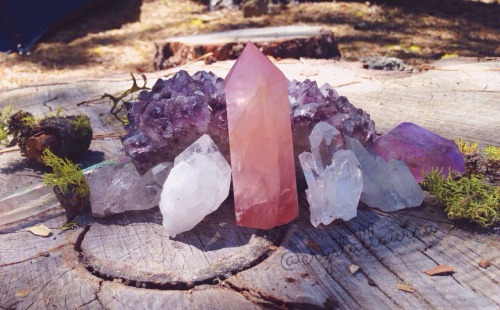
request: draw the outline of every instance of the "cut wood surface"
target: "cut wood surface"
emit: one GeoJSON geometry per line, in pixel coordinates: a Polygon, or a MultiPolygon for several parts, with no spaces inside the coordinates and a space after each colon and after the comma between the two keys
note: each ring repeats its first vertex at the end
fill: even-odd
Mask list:
{"type": "MultiPolygon", "coordinates": [[[[211,308],[248,309],[264,307],[279,308],[363,308],[378,309],[401,308],[432,309],[436,308],[495,309],[500,308],[500,235],[496,232],[485,232],[466,225],[458,225],[444,216],[443,208],[427,196],[422,206],[389,214],[361,206],[357,217],[352,220],[314,228],[309,222],[307,204],[301,192],[299,218],[288,225],[267,231],[235,227],[231,198],[193,229],[172,239],[165,237],[159,208],[95,219],[85,216],[79,219],[80,227],[65,231],[61,229],[66,220],[63,208],[55,207],[22,220],[0,227],[0,308],[35,309],[57,308],[80,309],[120,309],[211,308]],[[453,266],[456,273],[430,277],[424,272],[438,265],[453,266]],[[48,237],[35,236],[25,228],[42,223],[54,233],[48,237]],[[408,293],[397,288],[397,284],[404,284],[414,291],[408,293]],[[481,260],[488,260],[492,265],[485,269],[478,265],[481,260]],[[353,274],[348,268],[354,264],[361,268],[353,274]]],[[[499,145],[500,119],[499,91],[500,62],[438,62],[433,70],[417,74],[361,70],[361,64],[320,60],[281,60],[277,65],[291,79],[303,80],[308,77],[321,83],[328,82],[358,107],[367,110],[375,121],[378,131],[385,132],[402,121],[412,121],[450,139],[461,138],[499,145]]],[[[118,137],[121,128],[104,125],[110,107],[100,96],[104,93],[115,93],[131,87],[130,77],[123,76],[105,80],[63,81],[0,91],[0,108],[11,103],[38,116],[62,106],[67,114],[82,112],[89,115],[96,137],[81,162],[87,166],[123,153],[118,137]]],[[[39,183],[43,169],[13,151],[0,154],[0,198],[24,187],[39,183]]],[[[220,62],[210,65],[197,62],[182,67],[192,73],[204,69],[225,77],[233,62],[220,62]]],[[[147,74],[151,86],[157,77],[170,76],[179,69],[147,74]]]]}
{"type": "Polygon", "coordinates": [[[202,57],[208,62],[236,59],[240,54],[246,43],[250,41],[260,48],[264,54],[279,58],[298,58],[302,57],[317,58],[327,58],[341,57],[332,32],[325,30],[318,26],[296,25],[292,26],[257,28],[252,28],[182,37],[174,37],[155,43],[155,52],[154,63],[155,69],[163,69],[178,66],[202,57]]]}

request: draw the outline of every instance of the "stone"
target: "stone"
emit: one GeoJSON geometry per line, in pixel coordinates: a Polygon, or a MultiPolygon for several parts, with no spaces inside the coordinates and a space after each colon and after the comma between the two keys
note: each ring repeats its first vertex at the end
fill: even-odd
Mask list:
{"type": "Polygon", "coordinates": [[[421,204],[424,198],[424,194],[421,188],[404,162],[397,160],[391,160],[387,163],[380,157],[375,154],[370,154],[361,144],[357,139],[347,138],[345,142],[346,148],[353,151],[360,164],[363,178],[363,188],[360,200],[368,206],[379,209],[385,212],[392,212],[400,209],[418,206],[421,204]]]}
{"type": "Polygon", "coordinates": [[[216,210],[228,196],[231,182],[231,168],[209,135],[204,135],[175,158],[174,166],[164,184],[159,205],[163,218],[163,225],[166,229],[169,236],[173,238],[178,234],[190,230],[203,220],[205,216],[216,210]]]}
{"type": "Polygon", "coordinates": [[[442,174],[447,177],[450,170],[455,171],[461,174],[465,174],[465,164],[464,159],[456,144],[432,132],[413,123],[405,122],[400,124],[396,127],[376,140],[372,148],[375,153],[387,161],[392,159],[404,161],[417,181],[421,183],[426,175],[430,173],[432,169],[438,169],[442,170],[442,174]]]}
{"type": "Polygon", "coordinates": [[[174,163],[160,163],[149,170],[143,175],[139,174],[131,159],[127,157],[119,158],[114,164],[103,165],[95,169],[89,174],[88,179],[90,190],[90,200],[93,217],[102,217],[127,211],[138,210],[146,210],[158,206],[163,185],[174,163]]]}
{"type": "Polygon", "coordinates": [[[312,153],[306,152],[302,153],[299,158],[308,187],[306,193],[310,209],[310,221],[316,228],[320,223],[327,225],[336,219],[342,219],[346,221],[357,215],[357,209],[363,184],[359,162],[352,151],[343,150],[344,142],[341,133],[332,126],[324,122],[320,122],[313,129],[310,136],[310,141],[312,153]]]}
{"type": "Polygon", "coordinates": [[[267,229],[288,223],[298,216],[298,205],[290,114],[290,103],[288,97],[288,81],[281,71],[263,54],[252,43],[248,43],[225,79],[225,86],[227,105],[227,113],[233,182],[234,199],[237,225],[254,228],[267,229]]]}
{"type": "MultiPolygon", "coordinates": [[[[143,173],[160,162],[172,162],[178,154],[204,134],[209,134],[226,159],[230,161],[225,90],[224,80],[210,72],[200,71],[191,76],[186,72],[181,70],[169,79],[159,79],[149,91],[142,91],[136,100],[125,103],[129,123],[125,128],[128,133],[121,139],[126,154],[131,157],[138,170],[143,173]]],[[[346,97],[338,95],[327,83],[320,88],[314,81],[306,80],[302,82],[294,81],[288,83],[288,96],[291,107],[290,114],[295,158],[299,173],[302,174],[297,155],[310,150],[309,136],[315,124],[325,121],[340,131],[343,137],[352,137],[357,139],[364,145],[371,143],[375,137],[375,125],[366,112],[353,106],[346,97]]]]}
{"type": "Polygon", "coordinates": [[[245,0],[242,5],[241,9],[245,18],[252,17],[256,17],[261,16],[267,14],[268,10],[268,5],[267,0],[245,0]]]}

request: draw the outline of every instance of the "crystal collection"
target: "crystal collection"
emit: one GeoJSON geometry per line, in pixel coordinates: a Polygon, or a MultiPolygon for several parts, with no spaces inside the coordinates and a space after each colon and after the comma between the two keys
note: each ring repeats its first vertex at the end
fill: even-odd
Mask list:
{"type": "Polygon", "coordinates": [[[425,195],[417,182],[432,168],[450,169],[464,172],[463,160],[454,143],[412,123],[404,123],[376,140],[374,123],[366,112],[357,108],[327,84],[320,87],[313,81],[290,81],[250,42],[233,66],[225,80],[210,73],[201,71],[191,76],[182,70],[169,79],[159,79],[150,91],[142,91],[136,101],[126,102],[129,123],[126,127],[127,135],[122,138],[124,149],[129,158],[98,169],[89,177],[93,215],[102,216],[132,210],[146,209],[159,205],[163,216],[163,223],[170,237],[192,229],[207,215],[215,211],[228,196],[232,180],[237,225],[262,229],[268,229],[291,222],[298,214],[296,166],[300,163],[308,188],[306,192],[310,207],[310,220],[315,227],[321,224],[327,225],[336,219],[348,220],[356,216],[360,199],[366,205],[388,212],[420,205],[425,195]]]}

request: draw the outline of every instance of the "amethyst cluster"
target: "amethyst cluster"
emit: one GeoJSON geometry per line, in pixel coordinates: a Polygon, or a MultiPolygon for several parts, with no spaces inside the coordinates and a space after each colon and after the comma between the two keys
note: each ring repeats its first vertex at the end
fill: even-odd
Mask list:
{"type": "MultiPolygon", "coordinates": [[[[181,70],[171,78],[165,80],[159,79],[150,91],[142,91],[137,100],[126,103],[129,123],[126,127],[128,134],[122,138],[125,151],[134,161],[139,171],[144,172],[160,162],[171,161],[186,148],[204,134],[209,134],[229,162],[229,149],[224,80],[210,72],[201,71],[191,76],[185,71],[181,70]]],[[[327,122],[338,129],[344,137],[354,137],[364,145],[375,139],[375,126],[369,115],[362,110],[356,108],[344,97],[339,95],[327,84],[319,88],[315,82],[306,79],[304,82],[291,81],[289,85],[289,97],[291,105],[292,128],[294,143],[294,151],[296,156],[309,149],[309,135],[314,125],[321,121],[327,122]]]]}
{"type": "Polygon", "coordinates": [[[169,161],[173,162],[176,156],[204,134],[208,133],[229,161],[229,150],[225,95],[224,90],[224,80],[210,72],[199,71],[191,77],[186,71],[181,70],[171,78],[164,80],[160,79],[156,82],[151,91],[142,91],[137,100],[126,103],[129,123],[126,127],[128,133],[122,140],[125,151],[133,160],[139,171],[144,172],[160,162],[169,161]]]}
{"type": "Polygon", "coordinates": [[[289,98],[291,106],[291,113],[292,129],[294,144],[294,150],[296,157],[305,151],[309,151],[309,136],[314,126],[318,123],[323,121],[335,127],[342,135],[344,139],[348,137],[355,138],[364,145],[371,144],[375,139],[375,123],[370,118],[369,114],[351,104],[345,96],[340,96],[330,85],[324,84],[320,89],[316,82],[307,79],[303,82],[294,80],[289,83],[289,98]]]}

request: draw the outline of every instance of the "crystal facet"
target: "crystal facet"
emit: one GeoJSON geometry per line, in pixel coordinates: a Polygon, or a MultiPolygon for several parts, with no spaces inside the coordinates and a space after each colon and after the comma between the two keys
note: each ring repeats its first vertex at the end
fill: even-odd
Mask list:
{"type": "Polygon", "coordinates": [[[310,141],[312,153],[305,152],[298,156],[305,176],[308,187],[306,193],[310,208],[310,221],[316,227],[321,223],[327,225],[336,219],[348,220],[356,216],[359,201],[363,183],[361,173],[360,166],[353,152],[348,150],[342,150],[344,143],[341,133],[332,126],[324,122],[320,122],[314,127],[310,136],[310,141]]]}
{"type": "Polygon", "coordinates": [[[231,168],[212,140],[208,135],[204,135],[175,158],[174,166],[164,184],[159,205],[163,216],[163,225],[166,229],[170,237],[174,237],[178,234],[189,230],[196,226],[204,217],[217,209],[228,196],[231,179],[231,168]]]}
{"type": "Polygon", "coordinates": [[[248,43],[226,78],[225,83],[227,110],[233,179],[233,187],[237,225],[265,229],[288,223],[298,215],[298,206],[290,115],[290,104],[288,98],[288,81],[281,71],[273,64],[252,43],[248,43]]]}
{"type": "Polygon", "coordinates": [[[387,163],[379,156],[370,154],[356,139],[348,138],[346,141],[346,148],[353,151],[360,164],[363,178],[363,189],[361,195],[361,201],[371,207],[378,208],[386,212],[390,212],[405,208],[419,206],[422,202],[424,197],[424,193],[406,165],[402,161],[396,160],[391,160],[387,163]]]}
{"type": "Polygon", "coordinates": [[[158,164],[141,176],[137,171],[130,158],[126,157],[121,159],[115,164],[102,166],[94,170],[88,177],[92,215],[97,217],[101,217],[133,210],[143,210],[150,209],[158,205],[162,187],[173,165],[172,163],[162,163],[158,164]]]}
{"type": "Polygon", "coordinates": [[[386,161],[392,159],[402,160],[409,168],[417,181],[423,181],[425,175],[429,174],[433,168],[442,169],[442,173],[447,177],[449,170],[465,174],[465,165],[463,157],[456,144],[432,132],[413,123],[406,122],[400,124],[396,127],[376,140],[372,149],[386,161]]]}

